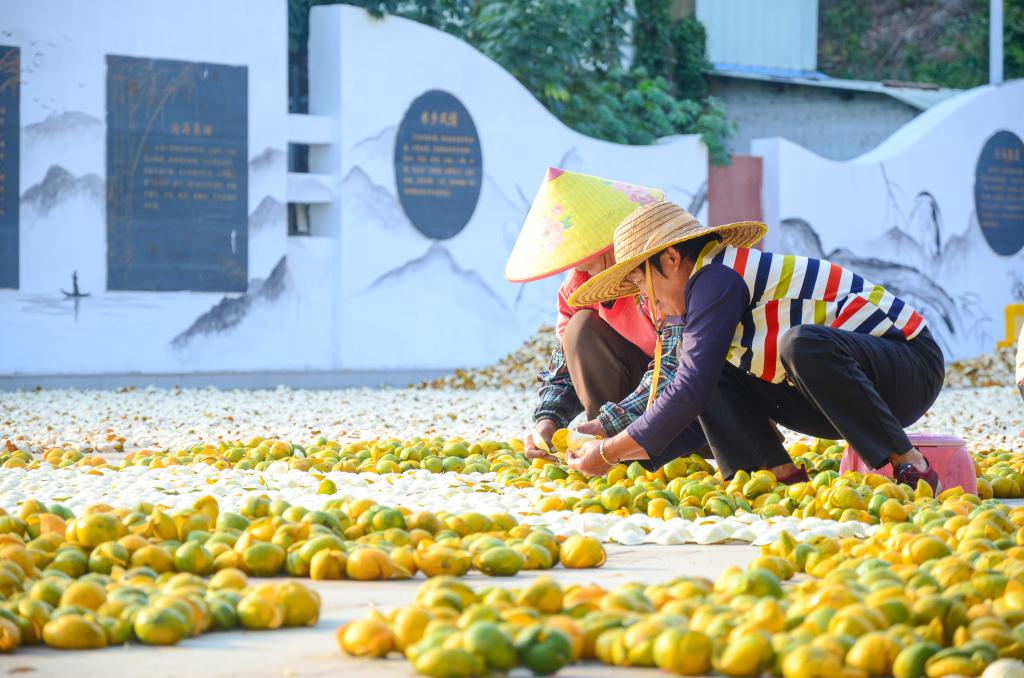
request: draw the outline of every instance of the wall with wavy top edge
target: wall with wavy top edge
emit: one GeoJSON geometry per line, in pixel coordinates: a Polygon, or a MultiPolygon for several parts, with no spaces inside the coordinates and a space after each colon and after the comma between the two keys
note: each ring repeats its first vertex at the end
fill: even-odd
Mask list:
{"type": "Polygon", "coordinates": [[[1024,139],[1024,79],[999,85],[979,87],[948,100],[912,120],[875,149],[847,162],[828,161],[782,138],[755,140],[751,151],[764,157],[764,208],[770,231],[765,244],[771,250],[830,258],[887,287],[921,309],[949,360],[991,351],[1004,333],[1004,307],[1024,296],[1024,250],[1005,257],[995,252],[986,240],[976,214],[975,182],[980,153],[990,137],[1005,129],[1024,139]]]}

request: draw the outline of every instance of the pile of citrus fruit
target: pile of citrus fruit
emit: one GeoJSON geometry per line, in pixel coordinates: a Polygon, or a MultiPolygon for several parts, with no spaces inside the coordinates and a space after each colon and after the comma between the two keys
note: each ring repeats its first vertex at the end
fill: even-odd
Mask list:
{"type": "Polygon", "coordinates": [[[40,569],[34,552],[12,540],[0,541],[0,652],[11,652],[18,647],[42,643],[57,649],[96,649],[135,641],[150,645],[171,645],[202,633],[240,628],[260,630],[313,625],[319,618],[320,598],[315,591],[298,583],[286,581],[250,586],[245,573],[235,568],[224,569],[209,578],[185,573],[158,573],[150,567],[113,568],[109,573],[91,572],[75,578],[57,566],[40,569]]]}
{"type": "MultiPolygon", "coordinates": [[[[141,450],[127,454],[113,467],[104,457],[71,449],[52,448],[37,457],[18,449],[0,451],[0,468],[34,468],[44,463],[54,467],[124,468],[134,466],[153,468],[195,465],[206,465],[218,470],[229,469],[264,471],[276,466],[323,475],[334,472],[388,474],[423,469],[433,473],[494,474],[498,483],[519,487],[553,482],[571,489],[587,488],[587,479],[558,463],[530,460],[525,457],[521,440],[471,442],[461,438],[445,439],[441,437],[361,441],[343,444],[321,437],[308,446],[278,440],[255,437],[247,441],[220,441],[216,444],[204,443],[178,450],[141,450]]],[[[1024,454],[1001,450],[993,450],[974,455],[980,497],[1015,498],[1024,496],[1024,454]]],[[[608,485],[631,485],[622,481],[649,480],[700,479],[701,474],[714,475],[714,467],[695,455],[674,460],[654,473],[648,473],[637,463],[615,466],[607,477],[608,485]]],[[[813,476],[825,472],[837,473],[845,446],[835,441],[818,439],[810,442],[797,442],[790,445],[789,452],[796,464],[804,468],[813,476]]]]}
{"type": "Polygon", "coordinates": [[[407,578],[421,571],[427,577],[443,574],[462,575],[472,568],[492,576],[511,576],[523,569],[550,569],[558,564],[572,568],[599,567],[607,557],[599,541],[583,537],[561,538],[546,530],[520,524],[509,514],[486,515],[470,512],[452,515],[410,511],[378,505],[369,500],[329,501],[322,510],[312,511],[261,495],[249,495],[238,513],[220,511],[217,500],[205,495],[187,509],[168,512],[159,506],[138,505],[125,509],[96,504],[77,517],[60,504],[47,506],[37,500],[24,501],[18,515],[9,515],[0,508],[0,543],[23,554],[35,566],[77,577],[90,573],[109,574],[116,569],[143,567],[158,574],[177,572],[206,576],[223,569],[238,569],[261,578],[279,575],[325,579],[373,580],[407,578]]]}
{"type": "Polygon", "coordinates": [[[419,588],[414,604],[345,624],[336,632],[339,649],[348,655],[381,657],[391,652],[403,652],[419,674],[442,677],[473,676],[523,666],[543,676],[581,658],[617,666],[658,667],[682,675],[701,675],[713,670],[727,676],[758,676],[767,671],[785,678],[892,676],[899,678],[993,675],[1021,675],[1024,656],[1024,509],[979,504],[964,497],[960,503],[919,515],[913,523],[886,523],[869,539],[826,539],[800,545],[784,534],[745,569],[729,568],[714,581],[686,576],[658,584],[627,583],[610,590],[594,585],[564,587],[544,576],[519,589],[486,588],[475,591],[453,577],[434,578],[419,588]]]}
{"type": "MultiPolygon", "coordinates": [[[[230,469],[254,473],[308,472],[326,501],[337,494],[344,473],[369,473],[378,478],[400,473],[451,472],[474,474],[473,483],[495,492],[507,488],[536,492],[530,512],[568,511],[626,516],[640,514],[661,519],[681,518],[691,520],[709,516],[727,517],[740,513],[753,513],[763,518],[786,517],[811,517],[873,524],[894,520],[903,513],[912,519],[912,503],[921,497],[882,480],[866,482],[855,473],[845,489],[834,492],[843,445],[823,440],[792,445],[789,451],[798,464],[807,468],[813,479],[809,485],[779,486],[770,472],[740,473],[726,484],[707,461],[695,455],[674,460],[655,472],[646,472],[639,464],[617,465],[605,477],[587,478],[561,464],[543,460],[529,460],[523,455],[521,440],[468,442],[461,439],[421,439],[376,441],[341,444],[321,438],[308,447],[256,437],[246,443],[222,441],[216,445],[205,444],[174,452],[141,450],[127,455],[115,469],[100,456],[55,448],[36,458],[19,449],[0,453],[0,465],[9,469],[72,468],[71,472],[101,475],[116,472],[116,468],[200,468],[215,476],[196,476],[197,482],[212,482],[218,472],[230,469]]],[[[1024,454],[995,451],[976,457],[979,499],[1021,496],[1024,485],[1024,454]]]]}
{"type": "Polygon", "coordinates": [[[657,666],[681,674],[759,675],[767,670],[785,678],[978,675],[1001,659],[1024,659],[1024,509],[1007,509],[997,498],[1022,496],[1024,455],[999,450],[975,456],[978,495],[952,488],[936,496],[924,482],[910,488],[881,476],[838,472],[844,446],[825,440],[791,445],[790,453],[812,478],[807,482],[781,486],[769,471],[741,472],[726,482],[709,462],[697,456],[681,457],[650,473],[637,464],[615,466],[606,477],[588,478],[555,461],[526,459],[521,440],[472,442],[459,438],[390,439],[341,444],[321,438],[308,446],[257,438],[176,450],[140,450],[112,463],[95,454],[57,447],[37,456],[13,448],[0,452],[0,488],[27,492],[0,510],[0,650],[38,642],[61,648],[87,648],[129,642],[172,644],[203,631],[233,628],[267,629],[316,623],[319,596],[301,584],[284,580],[250,585],[247,576],[372,581],[426,576],[414,605],[352,622],[338,630],[337,643],[345,654],[375,657],[401,651],[424,676],[469,676],[521,667],[546,675],[582,658],[619,666],[657,666]],[[457,578],[473,569],[490,576],[513,576],[521,571],[601,567],[607,555],[598,538],[554,533],[538,517],[555,512],[582,520],[657,522],[667,528],[693,520],[712,530],[728,520],[751,521],[777,530],[747,570],[728,569],[715,581],[689,577],[658,584],[563,586],[544,576],[519,589],[487,588],[475,591],[457,578]],[[344,494],[345,478],[399,483],[405,478],[428,479],[431,488],[450,478],[474,479],[466,491],[526,496],[521,512],[417,510],[383,501],[363,480],[363,497],[344,494]],[[180,473],[188,476],[188,490],[167,503],[129,500],[118,506],[78,498],[75,512],[58,500],[25,499],[47,482],[26,482],[33,473],[90,478],[156,479],[180,473]],[[220,500],[208,493],[222,476],[284,479],[301,494],[249,491],[220,500]],[[778,527],[786,520],[825,521],[858,530],[861,538],[813,534],[799,539],[778,527]]]}

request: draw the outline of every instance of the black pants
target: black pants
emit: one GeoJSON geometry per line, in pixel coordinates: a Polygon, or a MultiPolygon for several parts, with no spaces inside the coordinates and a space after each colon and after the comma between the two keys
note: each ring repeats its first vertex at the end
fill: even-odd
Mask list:
{"type": "Polygon", "coordinates": [[[562,338],[563,351],[574,388],[589,421],[598,415],[600,407],[609,402],[619,402],[635,389],[647,371],[650,359],[643,351],[618,333],[594,311],[586,309],[576,312],[569,320],[562,338]]]}
{"type": "MultiPolygon", "coordinates": [[[[798,432],[817,437],[845,439],[873,469],[886,465],[890,454],[902,454],[913,448],[903,428],[914,423],[928,410],[940,392],[944,377],[943,354],[926,327],[912,342],[898,337],[877,337],[816,325],[803,325],[788,330],[779,340],[780,357],[788,376],[787,382],[772,385],[727,362],[713,397],[698,421],[724,477],[729,479],[738,469],[755,470],[789,463],[791,459],[777,436],[772,421],[798,432]]],[[[674,450],[656,461],[664,463],[683,451],[674,450]]]]}

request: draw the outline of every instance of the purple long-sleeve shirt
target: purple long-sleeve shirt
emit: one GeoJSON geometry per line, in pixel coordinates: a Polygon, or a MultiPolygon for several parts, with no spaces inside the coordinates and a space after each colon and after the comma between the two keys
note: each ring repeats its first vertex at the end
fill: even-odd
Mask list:
{"type": "Polygon", "coordinates": [[[684,330],[679,345],[678,367],[673,380],[663,391],[652,406],[625,430],[653,459],[661,455],[670,444],[683,449],[696,449],[706,443],[699,425],[692,425],[708,404],[719,379],[737,327],[750,301],[749,291],[742,277],[732,269],[722,264],[712,263],[704,266],[688,281],[685,296],[684,330]]]}

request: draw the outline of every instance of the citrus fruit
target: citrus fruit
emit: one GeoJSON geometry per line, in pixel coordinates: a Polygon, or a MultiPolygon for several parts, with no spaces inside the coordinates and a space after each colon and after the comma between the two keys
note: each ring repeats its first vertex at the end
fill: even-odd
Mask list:
{"type": "Polygon", "coordinates": [[[893,663],[900,649],[888,636],[880,632],[871,632],[859,637],[847,654],[845,659],[847,666],[863,670],[868,676],[880,676],[889,675],[892,670],[893,663]]]}
{"type": "Polygon", "coordinates": [[[87,547],[94,547],[104,542],[115,541],[124,534],[124,527],[115,515],[108,513],[93,513],[77,519],[70,525],[68,529],[74,528],[74,534],[69,539],[80,543],[87,547]]]}
{"type": "Polygon", "coordinates": [[[561,544],[559,551],[559,560],[565,568],[593,568],[602,566],[606,562],[607,555],[601,543],[592,537],[573,535],[561,544]]]}
{"type": "Polygon", "coordinates": [[[20,645],[21,639],[21,634],[17,625],[13,622],[0,616],[0,653],[8,653],[13,651],[20,645]]]}
{"type": "Polygon", "coordinates": [[[349,579],[366,581],[387,579],[391,577],[394,571],[394,566],[387,553],[375,548],[359,548],[349,554],[345,564],[345,572],[349,579]]]}
{"type": "Polygon", "coordinates": [[[712,644],[708,636],[697,631],[689,631],[679,628],[665,630],[659,633],[654,641],[653,654],[654,664],[657,668],[684,676],[701,676],[711,671],[712,644]]]}
{"type": "Polygon", "coordinates": [[[396,509],[390,508],[384,508],[373,514],[372,521],[372,526],[374,530],[381,531],[391,528],[395,528],[406,529],[407,525],[403,514],[396,509]]]}
{"type": "Polygon", "coordinates": [[[725,645],[720,653],[713,657],[713,666],[719,672],[728,676],[759,676],[772,661],[774,652],[767,635],[762,632],[753,632],[731,640],[725,645]]]}
{"type": "Polygon", "coordinates": [[[941,649],[939,645],[929,642],[918,642],[905,646],[897,655],[892,666],[892,672],[893,678],[922,678],[926,675],[925,668],[927,660],[941,649]]]}
{"type": "MultiPolygon", "coordinates": [[[[149,599],[147,607],[157,611],[167,609],[174,611],[174,615],[161,617],[157,626],[164,624],[171,625],[178,624],[180,632],[185,636],[198,635],[202,630],[205,620],[202,609],[192,599],[179,595],[168,594],[157,596],[149,599]]],[[[138,621],[138,615],[134,618],[138,621]]]]}
{"type": "Polygon", "coordinates": [[[250,630],[264,630],[280,628],[284,621],[284,606],[277,601],[254,592],[250,592],[244,596],[238,604],[236,610],[239,620],[243,627],[250,630]]]}
{"type": "Polygon", "coordinates": [[[415,605],[402,608],[395,616],[392,627],[395,638],[395,647],[400,651],[404,651],[406,647],[418,642],[423,638],[427,624],[432,620],[433,616],[428,610],[420,606],[415,605]]]}
{"type": "Polygon", "coordinates": [[[550,577],[544,576],[536,579],[517,593],[515,600],[517,605],[529,606],[545,614],[556,614],[562,609],[563,599],[563,593],[561,588],[555,580],[550,577]]]}
{"type": "Polygon", "coordinates": [[[136,637],[142,642],[149,645],[175,645],[189,634],[190,623],[180,614],[178,610],[170,607],[160,608],[149,606],[139,611],[134,618],[133,626],[136,637]]]}
{"type": "Polygon", "coordinates": [[[434,678],[465,678],[481,675],[483,671],[483,663],[482,659],[467,651],[456,647],[436,647],[427,650],[415,658],[414,668],[417,673],[434,678]]]}
{"type": "Polygon", "coordinates": [[[549,675],[557,672],[571,661],[572,653],[572,643],[565,633],[557,629],[537,624],[523,630],[516,636],[515,647],[518,659],[521,664],[538,675],[549,675]]]}
{"type": "Polygon", "coordinates": [[[373,619],[361,619],[339,627],[336,633],[337,644],[343,653],[359,657],[383,657],[395,648],[394,634],[386,624],[373,619]]]}
{"type": "Polygon", "coordinates": [[[214,571],[214,561],[209,551],[202,545],[192,540],[183,544],[174,553],[174,566],[180,572],[187,572],[202,575],[208,575],[214,571]]]}
{"type": "Polygon", "coordinates": [[[464,649],[482,659],[489,669],[502,672],[511,670],[516,664],[516,651],[512,641],[495,623],[484,621],[479,621],[472,624],[463,632],[462,645],[464,649]]]}
{"type": "Polygon", "coordinates": [[[563,614],[549,616],[545,619],[545,624],[550,627],[561,631],[571,640],[572,650],[571,662],[577,661],[583,654],[585,641],[585,637],[583,629],[579,623],[570,616],[563,614]]]}
{"type": "Polygon", "coordinates": [[[37,573],[35,560],[29,549],[19,544],[11,543],[0,543],[0,562],[6,561],[15,563],[26,576],[35,576],[37,573]]]}
{"type": "Polygon", "coordinates": [[[88,558],[85,553],[77,548],[72,547],[59,550],[49,565],[49,569],[57,570],[66,574],[71,577],[79,577],[87,571],[88,567],[88,558]]]}
{"type": "Polygon", "coordinates": [[[238,627],[240,623],[235,606],[232,602],[224,597],[214,595],[207,598],[210,611],[211,623],[211,627],[215,630],[230,630],[238,627]]]}
{"type": "Polygon", "coordinates": [[[944,557],[950,555],[951,549],[948,544],[937,537],[929,535],[923,535],[914,539],[904,551],[904,557],[907,562],[918,565],[928,561],[944,557]]]}
{"type": "Polygon", "coordinates": [[[107,646],[107,637],[105,632],[99,624],[79,615],[70,614],[61,616],[46,623],[43,629],[43,640],[48,646],[60,649],[97,649],[107,646]]]}
{"type": "Polygon", "coordinates": [[[482,572],[490,576],[513,576],[521,570],[525,563],[525,559],[522,555],[512,548],[504,546],[495,546],[480,554],[477,561],[477,565],[482,572]]]}
{"type": "Polygon", "coordinates": [[[275,592],[276,602],[284,608],[283,626],[288,627],[311,626],[315,624],[319,618],[320,604],[319,595],[313,590],[295,582],[285,582],[278,585],[275,592]]]}
{"type": "Polygon", "coordinates": [[[780,581],[776,575],[769,570],[755,567],[744,572],[734,568],[727,569],[724,574],[724,579],[720,577],[719,581],[727,592],[734,596],[745,595],[751,595],[759,598],[767,596],[774,598],[781,598],[783,594],[780,581]]]}
{"type": "Polygon", "coordinates": [[[279,545],[269,542],[259,542],[247,547],[243,553],[243,562],[246,569],[251,575],[259,577],[270,577],[279,573],[284,565],[286,554],[284,549],[279,545]]]}
{"type": "Polygon", "coordinates": [[[551,569],[554,563],[550,552],[542,546],[537,544],[523,542],[515,545],[512,548],[525,558],[523,569],[528,570],[544,570],[551,569]]]}
{"type": "Polygon", "coordinates": [[[105,574],[110,574],[114,567],[123,567],[127,565],[130,555],[127,549],[118,542],[111,541],[102,543],[93,549],[89,556],[88,563],[89,571],[105,574]]]}
{"type": "Polygon", "coordinates": [[[60,606],[76,606],[96,611],[106,600],[106,590],[98,584],[92,581],[78,580],[66,587],[60,599],[60,606]]]}
{"type": "Polygon", "coordinates": [[[248,585],[248,581],[245,573],[236,568],[225,568],[220,570],[210,578],[207,585],[209,589],[214,590],[228,589],[240,591],[245,589],[248,585]]]}
{"type": "Polygon", "coordinates": [[[134,551],[131,556],[130,561],[132,567],[148,567],[158,573],[169,572],[174,570],[174,559],[172,554],[166,549],[160,546],[151,544],[147,544],[134,551]]]}
{"type": "Polygon", "coordinates": [[[323,549],[318,551],[314,554],[310,563],[309,575],[312,580],[333,580],[342,579],[345,573],[347,556],[344,551],[332,549],[323,549]]]}
{"type": "Polygon", "coordinates": [[[620,485],[614,485],[602,491],[599,497],[600,505],[607,511],[614,511],[622,508],[628,505],[632,497],[627,489],[620,485]]]}
{"type": "Polygon", "coordinates": [[[417,549],[413,555],[416,568],[428,577],[434,577],[442,575],[448,575],[459,576],[464,574],[470,569],[471,563],[470,557],[463,551],[450,548],[445,546],[434,545],[424,549],[417,549]]]}
{"type": "Polygon", "coordinates": [[[786,653],[781,665],[783,678],[836,678],[842,675],[843,663],[841,657],[834,652],[825,648],[808,645],[802,645],[786,653]]]}

